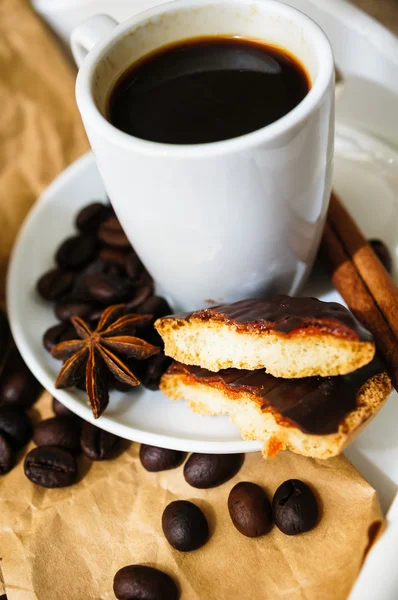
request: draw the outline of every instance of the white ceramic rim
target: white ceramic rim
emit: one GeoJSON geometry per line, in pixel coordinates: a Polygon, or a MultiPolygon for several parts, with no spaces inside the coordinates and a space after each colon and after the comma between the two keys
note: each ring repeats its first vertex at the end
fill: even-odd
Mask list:
{"type": "MultiPolygon", "coordinates": [[[[84,61],[79,71],[76,83],[76,97],[80,112],[101,137],[114,144],[149,155],[187,159],[216,156],[246,150],[274,139],[301,123],[307,118],[322,99],[334,77],[334,62],[332,48],[323,30],[308,16],[296,9],[275,0],[262,0],[261,4],[267,4],[273,12],[292,19],[306,31],[318,53],[318,62],[325,66],[320,69],[315,81],[307,95],[292,111],[273,123],[251,133],[231,139],[212,143],[185,145],[164,144],[140,139],[118,130],[105,119],[97,107],[92,94],[92,80],[97,64],[115,44],[131,30],[157,16],[179,10],[225,3],[225,0],[176,0],[145,11],[118,25],[109,36],[95,45],[84,61]]],[[[229,0],[231,4],[242,4],[253,5],[253,0],[229,0]]]]}

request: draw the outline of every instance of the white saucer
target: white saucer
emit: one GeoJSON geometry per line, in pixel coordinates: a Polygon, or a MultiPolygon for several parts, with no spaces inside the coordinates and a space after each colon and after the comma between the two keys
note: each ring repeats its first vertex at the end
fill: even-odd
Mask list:
{"type": "MultiPolygon", "coordinates": [[[[82,206],[95,199],[105,199],[105,193],[92,153],[88,153],[63,172],[38,200],[21,229],[14,248],[8,275],[7,296],[9,315],[14,338],[25,361],[42,385],[61,402],[85,420],[94,421],[84,393],[74,390],[56,390],[53,385],[61,363],[51,358],[42,345],[43,332],[56,321],[50,304],[43,301],[35,291],[36,282],[40,275],[53,265],[54,252],[62,239],[73,233],[73,219],[82,206]]],[[[188,451],[219,453],[249,452],[261,449],[261,443],[242,440],[238,430],[226,417],[204,417],[194,414],[183,401],[172,402],[160,393],[139,388],[126,394],[113,392],[105,414],[94,424],[124,438],[154,445],[188,451]]],[[[336,139],[335,188],[347,204],[367,236],[383,239],[394,256],[394,276],[398,278],[398,154],[386,145],[349,127],[338,125],[336,139]]],[[[312,276],[304,293],[328,300],[342,301],[323,275],[312,276]]]]}

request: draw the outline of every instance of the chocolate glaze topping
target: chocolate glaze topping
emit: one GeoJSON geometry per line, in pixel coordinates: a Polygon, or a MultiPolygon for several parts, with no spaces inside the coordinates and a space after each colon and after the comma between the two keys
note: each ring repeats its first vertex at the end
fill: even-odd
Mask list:
{"type": "Polygon", "coordinates": [[[267,300],[251,299],[244,300],[231,304],[223,304],[189,313],[175,315],[169,318],[189,320],[193,318],[205,321],[214,320],[235,326],[238,330],[273,331],[283,334],[320,334],[325,333],[347,339],[358,341],[372,341],[372,336],[355,318],[344,306],[333,302],[323,302],[314,298],[292,297],[280,295],[267,300]]]}
{"type": "Polygon", "coordinates": [[[293,425],[308,434],[323,435],[337,432],[339,425],[346,415],[357,408],[356,394],[364,383],[373,376],[384,371],[381,361],[376,356],[371,363],[348,375],[332,377],[313,377],[298,379],[288,379],[276,378],[262,370],[251,371],[247,370],[227,369],[214,373],[200,367],[188,366],[175,362],[168,369],[168,374],[182,374],[198,382],[232,393],[246,392],[253,395],[253,400],[261,404],[262,411],[272,411],[278,422],[283,421],[285,425],[293,425]]]}

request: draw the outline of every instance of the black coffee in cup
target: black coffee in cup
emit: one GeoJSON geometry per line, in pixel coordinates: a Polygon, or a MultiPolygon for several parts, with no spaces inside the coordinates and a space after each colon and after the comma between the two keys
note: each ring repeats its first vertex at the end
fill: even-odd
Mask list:
{"type": "Polygon", "coordinates": [[[115,127],[133,136],[150,141],[173,144],[196,144],[220,141],[237,137],[257,130],[276,121],[288,113],[302,101],[310,89],[309,77],[300,62],[286,51],[261,42],[239,38],[203,37],[177,42],[154,51],[131,66],[119,79],[111,92],[108,109],[108,119],[115,127]]]}

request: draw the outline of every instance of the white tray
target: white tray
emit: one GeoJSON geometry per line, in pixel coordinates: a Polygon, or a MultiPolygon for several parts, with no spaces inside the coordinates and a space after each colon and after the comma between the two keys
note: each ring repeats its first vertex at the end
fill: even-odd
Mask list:
{"type": "MultiPolygon", "coordinates": [[[[325,31],[333,46],[337,65],[344,78],[344,84],[338,95],[336,106],[337,119],[368,131],[398,147],[398,40],[387,30],[364,13],[344,0],[287,0],[286,3],[298,8],[313,18],[325,31]]],[[[370,554],[350,596],[350,600],[398,600],[398,570],[396,566],[396,550],[398,546],[398,417],[398,397],[395,393],[378,417],[347,452],[347,456],[378,491],[383,509],[387,514],[388,524],[387,530],[370,554]]],[[[161,4],[163,0],[31,0],[34,6],[67,45],[72,28],[87,17],[101,12],[108,14],[121,21],[156,4],[161,4]]],[[[398,223],[391,222],[391,230],[398,229],[398,223]]],[[[377,204],[377,188],[374,192],[374,203],[377,204]]],[[[394,175],[398,178],[398,164],[394,175]]],[[[369,205],[362,208],[368,210],[369,205]]]]}

